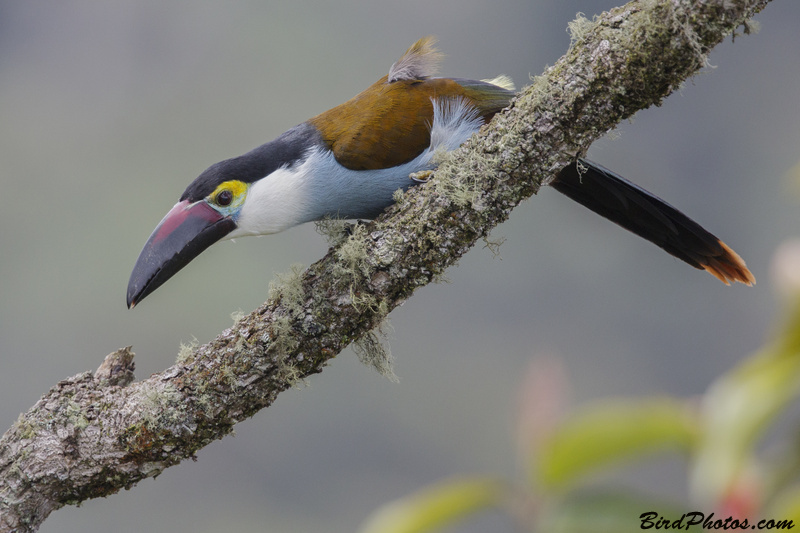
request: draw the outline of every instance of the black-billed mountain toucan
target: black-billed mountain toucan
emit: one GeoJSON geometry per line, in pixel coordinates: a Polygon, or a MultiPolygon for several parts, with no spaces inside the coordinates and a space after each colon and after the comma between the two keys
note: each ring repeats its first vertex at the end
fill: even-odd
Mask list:
{"type": "MultiPolygon", "coordinates": [[[[293,128],[273,140],[241,156],[215,163],[194,180],[153,232],[142,251],[131,274],[127,294],[127,307],[133,307],[215,242],[225,238],[276,233],[293,226],[329,216],[351,219],[372,219],[393,202],[393,192],[415,185],[409,174],[432,169],[435,151],[455,149],[508,104],[514,95],[510,80],[504,77],[484,81],[432,77],[439,56],[430,37],[416,42],[390,69],[388,74],[352,99],[293,128]]],[[[664,201],[595,163],[582,159],[564,168],[550,185],[572,199],[651,242],[698,269],[704,269],[727,284],[736,281],[751,285],[755,280],[742,259],[724,243],[664,201]]]]}

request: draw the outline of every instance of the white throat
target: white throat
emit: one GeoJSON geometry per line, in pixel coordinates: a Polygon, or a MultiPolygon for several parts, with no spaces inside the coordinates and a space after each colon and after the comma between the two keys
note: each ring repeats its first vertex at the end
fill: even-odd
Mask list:
{"type": "Polygon", "coordinates": [[[398,189],[406,189],[414,184],[408,174],[434,168],[432,161],[436,152],[453,150],[468,139],[484,123],[473,106],[460,99],[434,99],[434,118],[431,130],[431,145],[412,161],[392,168],[373,170],[351,170],[339,164],[330,150],[323,146],[312,146],[301,162],[280,168],[252,185],[237,218],[237,229],[229,234],[228,238],[276,233],[305,222],[322,219],[327,216],[348,219],[360,218],[369,219],[374,218],[393,202],[393,193],[398,189]]]}

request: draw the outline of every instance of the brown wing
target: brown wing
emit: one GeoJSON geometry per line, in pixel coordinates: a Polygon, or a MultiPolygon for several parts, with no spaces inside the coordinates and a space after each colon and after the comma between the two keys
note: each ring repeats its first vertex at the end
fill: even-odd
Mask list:
{"type": "Polygon", "coordinates": [[[513,92],[487,82],[441,78],[418,80],[401,79],[390,83],[387,75],[349,101],[319,115],[308,121],[320,131],[324,141],[333,152],[338,162],[349,169],[360,170],[389,168],[411,161],[430,145],[430,128],[433,121],[433,111],[432,98],[464,98],[473,104],[487,121],[498,111],[508,104],[513,92]]]}
{"type": "Polygon", "coordinates": [[[492,82],[438,78],[432,78],[440,55],[434,46],[435,40],[431,37],[425,37],[414,43],[390,69],[389,74],[350,100],[309,120],[319,131],[340,164],[352,170],[361,170],[390,168],[413,160],[430,145],[430,128],[433,121],[433,109],[432,98],[462,98],[472,102],[486,122],[498,111],[507,105],[514,93],[507,86],[508,79],[492,82]]]}
{"type": "Polygon", "coordinates": [[[333,152],[338,162],[349,169],[359,170],[389,168],[412,160],[430,145],[430,127],[433,121],[433,111],[432,98],[448,98],[461,97],[471,102],[487,120],[507,103],[512,93],[496,86],[483,82],[471,82],[467,87],[452,79],[440,78],[421,80],[401,80],[390,82],[385,77],[351,100],[313,118],[309,122],[319,130],[325,142],[333,152]],[[503,103],[498,107],[497,96],[489,97],[496,89],[508,94],[499,99],[503,103]]]}

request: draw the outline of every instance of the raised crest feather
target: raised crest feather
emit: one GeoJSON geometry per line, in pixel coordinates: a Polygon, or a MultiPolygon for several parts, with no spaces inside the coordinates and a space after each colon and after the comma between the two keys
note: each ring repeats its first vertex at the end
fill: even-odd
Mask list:
{"type": "Polygon", "coordinates": [[[442,55],[435,46],[436,40],[433,36],[428,36],[418,40],[406,51],[400,59],[391,66],[388,76],[388,82],[393,82],[401,80],[419,80],[426,79],[436,74],[437,69],[442,55]]]}

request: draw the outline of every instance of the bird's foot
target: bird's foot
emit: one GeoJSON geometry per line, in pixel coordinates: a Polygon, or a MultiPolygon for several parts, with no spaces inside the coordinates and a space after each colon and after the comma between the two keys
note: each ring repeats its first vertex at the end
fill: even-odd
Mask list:
{"type": "Polygon", "coordinates": [[[427,183],[434,172],[433,170],[424,170],[422,171],[414,172],[409,174],[409,178],[413,181],[417,183],[427,183]]]}

